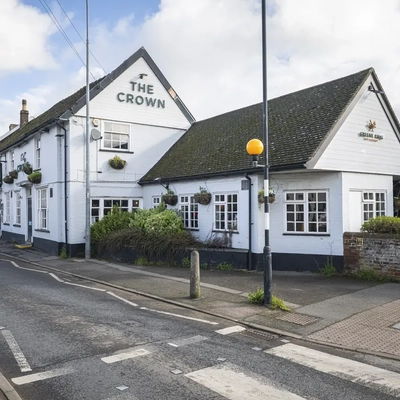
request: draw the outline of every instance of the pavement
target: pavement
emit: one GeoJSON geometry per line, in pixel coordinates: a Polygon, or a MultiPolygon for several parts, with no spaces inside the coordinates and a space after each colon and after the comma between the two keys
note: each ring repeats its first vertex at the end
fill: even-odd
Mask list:
{"type": "Polygon", "coordinates": [[[128,291],[225,318],[249,327],[339,348],[400,360],[400,284],[364,281],[342,276],[328,277],[313,273],[287,272],[274,271],[272,285],[273,294],[283,299],[292,311],[286,312],[248,303],[247,294],[263,286],[263,272],[201,270],[201,296],[198,300],[189,298],[190,269],[179,267],[155,266],[142,266],[126,263],[111,262],[106,260],[61,259],[32,248],[28,249],[18,249],[12,244],[0,240],[0,257],[6,255],[10,257],[47,268],[85,280],[90,280],[128,291]]]}

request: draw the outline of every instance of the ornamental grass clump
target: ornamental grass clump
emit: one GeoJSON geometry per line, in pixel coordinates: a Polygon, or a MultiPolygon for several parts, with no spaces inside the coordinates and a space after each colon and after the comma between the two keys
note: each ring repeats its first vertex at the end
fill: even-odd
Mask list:
{"type": "Polygon", "coordinates": [[[398,234],[400,234],[400,217],[382,216],[378,216],[380,217],[373,218],[364,223],[361,228],[361,232],[374,233],[398,234]]]}

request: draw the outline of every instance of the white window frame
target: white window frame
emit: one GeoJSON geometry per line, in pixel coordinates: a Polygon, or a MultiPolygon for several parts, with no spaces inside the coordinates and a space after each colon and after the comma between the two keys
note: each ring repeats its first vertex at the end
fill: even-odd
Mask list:
{"type": "Polygon", "coordinates": [[[161,203],[161,196],[152,196],[152,208],[158,208],[161,203]]]}
{"type": "Polygon", "coordinates": [[[230,192],[224,193],[223,192],[214,194],[214,231],[222,231],[224,232],[229,231],[238,232],[238,220],[239,196],[237,192],[230,192]]]}
{"type": "Polygon", "coordinates": [[[48,231],[49,223],[49,214],[48,201],[49,203],[48,194],[48,187],[41,187],[36,189],[37,195],[37,221],[36,225],[38,230],[44,230],[48,231]]]}
{"type": "Polygon", "coordinates": [[[313,190],[302,190],[284,191],[284,208],[283,212],[284,216],[284,232],[288,234],[303,235],[301,234],[314,235],[329,235],[330,231],[329,220],[329,192],[326,190],[315,189],[313,190]],[[310,200],[308,195],[312,195],[315,194],[315,200],[310,200]],[[310,224],[315,225],[316,230],[310,230],[310,224]],[[288,229],[288,224],[293,225],[293,230],[288,229]],[[324,203],[326,209],[322,209],[324,203]],[[326,200],[322,200],[324,196],[326,200]]]}
{"type": "Polygon", "coordinates": [[[41,137],[39,137],[35,139],[35,169],[40,169],[41,167],[41,137]]]}
{"type": "Polygon", "coordinates": [[[193,229],[197,230],[199,228],[198,223],[199,223],[198,216],[198,208],[199,210],[198,204],[195,200],[195,197],[192,195],[180,195],[180,210],[181,216],[185,229],[193,229]]]}
{"type": "Polygon", "coordinates": [[[122,123],[111,121],[103,121],[103,130],[102,149],[110,151],[123,152],[131,152],[131,125],[126,123],[122,123]],[[125,141],[121,142],[121,136],[127,136],[127,148],[123,148],[121,147],[125,141]],[[122,129],[119,131],[116,129],[118,126],[128,128],[126,133],[122,129]],[[113,143],[119,143],[119,147],[113,147],[113,143]],[[108,129],[111,127],[113,129],[108,129]],[[107,125],[110,124],[111,126],[107,125]],[[107,136],[110,135],[110,137],[107,136]]]}
{"type": "Polygon", "coordinates": [[[387,197],[386,192],[381,190],[382,191],[372,190],[366,190],[362,192],[362,219],[363,223],[368,221],[371,218],[375,218],[379,216],[383,216],[386,215],[387,207],[386,201],[387,197]]]}
{"type": "Polygon", "coordinates": [[[4,195],[4,204],[3,223],[5,224],[10,224],[10,193],[12,192],[5,192],[4,195]]]}
{"type": "Polygon", "coordinates": [[[14,199],[15,205],[14,209],[15,211],[14,220],[14,224],[19,225],[21,225],[21,195],[20,191],[15,191],[14,194],[14,199]]]}
{"type": "Polygon", "coordinates": [[[140,198],[105,198],[97,197],[95,198],[91,198],[91,224],[99,220],[100,220],[112,210],[113,206],[118,205],[121,210],[130,212],[134,211],[140,207],[140,198]]]}

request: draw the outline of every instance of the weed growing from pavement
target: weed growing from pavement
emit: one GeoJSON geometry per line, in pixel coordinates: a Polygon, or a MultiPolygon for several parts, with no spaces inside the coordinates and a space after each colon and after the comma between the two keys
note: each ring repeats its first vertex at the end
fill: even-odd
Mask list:
{"type": "Polygon", "coordinates": [[[360,269],[353,275],[358,279],[360,279],[370,281],[380,281],[385,280],[378,272],[372,269],[360,269]]]}
{"type": "Polygon", "coordinates": [[[202,269],[209,269],[209,266],[207,262],[205,262],[201,264],[200,267],[202,269]]]}
{"type": "Polygon", "coordinates": [[[191,267],[191,263],[188,257],[186,257],[182,259],[181,266],[184,268],[189,268],[191,267]]]}
{"type": "Polygon", "coordinates": [[[138,257],[135,262],[136,265],[143,265],[141,266],[149,265],[148,260],[144,257],[138,257]]]}
{"type": "Polygon", "coordinates": [[[63,247],[60,252],[60,259],[67,259],[68,257],[67,251],[65,247],[63,247]]]}
{"type": "Polygon", "coordinates": [[[217,270],[229,271],[233,270],[233,265],[225,262],[221,263],[219,263],[216,267],[217,270]]]}
{"type": "MultiPolygon", "coordinates": [[[[248,295],[248,301],[253,304],[258,304],[263,305],[264,303],[264,291],[260,288],[259,288],[254,292],[250,292],[248,295]]],[[[291,311],[289,307],[285,304],[284,300],[272,295],[271,299],[271,303],[269,306],[270,309],[279,309],[285,311],[291,311]]]]}
{"type": "Polygon", "coordinates": [[[325,267],[320,268],[319,271],[322,275],[329,277],[331,277],[335,275],[337,275],[337,269],[330,263],[328,263],[323,266],[325,267]]]}

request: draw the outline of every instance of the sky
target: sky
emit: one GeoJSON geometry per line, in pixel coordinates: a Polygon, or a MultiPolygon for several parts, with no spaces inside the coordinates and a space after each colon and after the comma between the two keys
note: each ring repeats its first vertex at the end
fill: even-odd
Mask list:
{"type": "MultiPolygon", "coordinates": [[[[89,47],[92,54],[89,63],[90,72],[96,79],[113,70],[143,45],[197,120],[203,119],[262,101],[261,0],[89,0],[89,47]]],[[[268,99],[357,72],[373,66],[396,113],[400,118],[400,0],[267,0],[267,55],[268,99]]],[[[85,85],[85,67],[80,58],[85,61],[85,45],[80,38],[86,39],[86,0],[0,0],[0,134],[7,132],[10,123],[18,123],[22,99],[27,99],[30,116],[36,117],[60,100],[85,85]],[[45,10],[51,10],[53,18],[63,30],[64,36],[45,10]],[[64,35],[73,46],[73,50],[64,35]]]]}

